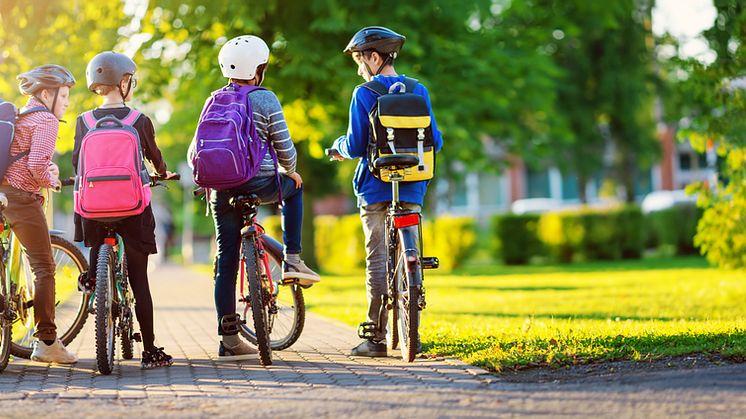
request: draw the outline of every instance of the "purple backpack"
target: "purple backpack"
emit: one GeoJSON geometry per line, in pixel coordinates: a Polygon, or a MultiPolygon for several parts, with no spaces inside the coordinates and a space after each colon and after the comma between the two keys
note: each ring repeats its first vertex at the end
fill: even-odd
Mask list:
{"type": "Polygon", "coordinates": [[[194,138],[195,150],[192,160],[194,180],[199,186],[219,190],[230,189],[241,185],[254,177],[258,172],[268,149],[274,161],[277,162],[273,147],[268,147],[268,142],[264,142],[258,137],[253,118],[253,111],[248,96],[250,92],[264,89],[257,86],[239,86],[231,84],[213,93],[200,118],[194,138]]]}

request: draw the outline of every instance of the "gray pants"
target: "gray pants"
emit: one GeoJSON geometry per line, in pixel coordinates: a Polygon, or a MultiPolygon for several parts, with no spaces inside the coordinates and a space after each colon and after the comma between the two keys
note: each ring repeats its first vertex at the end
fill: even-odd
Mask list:
{"type": "MultiPolygon", "coordinates": [[[[368,321],[377,323],[381,310],[382,296],[387,294],[386,266],[385,221],[390,202],[381,202],[369,205],[362,206],[360,210],[362,225],[365,237],[366,254],[366,288],[368,300],[368,321]]],[[[375,341],[385,341],[388,318],[388,311],[384,310],[382,322],[384,328],[376,333],[375,341]]],[[[416,204],[402,203],[402,207],[407,210],[421,212],[421,206],[416,204]]]]}

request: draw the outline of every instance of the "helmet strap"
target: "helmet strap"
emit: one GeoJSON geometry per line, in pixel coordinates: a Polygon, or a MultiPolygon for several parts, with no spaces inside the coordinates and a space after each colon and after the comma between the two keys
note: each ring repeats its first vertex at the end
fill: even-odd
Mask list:
{"type": "Polygon", "coordinates": [[[59,92],[59,87],[55,89],[55,93],[54,97],[50,111],[54,113],[54,109],[55,109],[58,98],[59,92]]]}
{"type": "Polygon", "coordinates": [[[126,97],[128,96],[132,89],[132,76],[130,76],[127,87],[126,91],[123,91],[121,87],[121,81],[118,85],[118,88],[121,96],[122,100],[124,105],[126,101],[126,97]]]}
{"type": "Polygon", "coordinates": [[[379,75],[388,64],[390,64],[392,57],[389,53],[383,62],[378,69],[375,75],[379,75]]]}

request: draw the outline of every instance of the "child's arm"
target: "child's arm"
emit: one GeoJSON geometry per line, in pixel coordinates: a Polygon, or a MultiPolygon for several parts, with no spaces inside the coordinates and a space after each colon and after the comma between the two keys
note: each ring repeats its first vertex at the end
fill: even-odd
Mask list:
{"type": "Polygon", "coordinates": [[[45,118],[45,123],[41,124],[35,126],[32,136],[31,148],[28,156],[28,169],[35,181],[43,188],[56,187],[57,181],[48,170],[55,148],[59,127],[59,122],[50,115],[50,118],[45,118]]]}
{"type": "Polygon", "coordinates": [[[348,159],[363,157],[365,155],[368,141],[369,124],[368,117],[368,108],[372,105],[373,101],[372,94],[368,93],[366,89],[358,87],[353,93],[352,99],[350,104],[349,119],[347,134],[337,139],[333,146],[344,157],[348,159]]]}
{"type": "Polygon", "coordinates": [[[163,159],[160,151],[156,144],[154,127],[150,118],[145,117],[143,126],[144,134],[141,141],[144,148],[143,151],[145,158],[151,162],[158,175],[165,175],[167,171],[167,167],[165,162],[163,159]]]}
{"type": "Polygon", "coordinates": [[[270,109],[268,127],[268,136],[271,144],[275,151],[277,156],[278,164],[283,167],[288,175],[295,173],[297,161],[297,153],[291,138],[287,124],[279,101],[277,101],[275,106],[270,109]]]}

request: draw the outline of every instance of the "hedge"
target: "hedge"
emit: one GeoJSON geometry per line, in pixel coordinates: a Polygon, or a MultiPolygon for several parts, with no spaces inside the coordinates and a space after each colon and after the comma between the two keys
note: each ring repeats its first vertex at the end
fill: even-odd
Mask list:
{"type": "Polygon", "coordinates": [[[697,208],[695,204],[682,204],[668,209],[652,212],[646,215],[646,228],[647,232],[646,245],[651,248],[669,248],[679,255],[698,254],[698,250],[694,246],[693,242],[699,220],[702,215],[702,208],[697,208]]]}
{"type": "MultiPolygon", "coordinates": [[[[317,216],[314,220],[316,254],[319,267],[323,272],[336,273],[348,273],[364,269],[366,256],[363,232],[359,215],[352,214],[340,217],[332,216],[317,216]]],[[[444,216],[434,220],[425,220],[423,224],[424,256],[437,256],[442,264],[439,271],[448,272],[462,265],[468,258],[476,242],[476,221],[470,217],[458,217],[444,216]]],[[[269,235],[282,240],[281,220],[279,216],[270,216],[261,218],[261,223],[269,235]]]]}
{"type": "Polygon", "coordinates": [[[543,243],[539,240],[537,232],[540,216],[536,214],[506,214],[493,217],[492,228],[495,238],[494,254],[496,259],[502,259],[504,263],[513,265],[520,264],[527,264],[534,256],[542,256],[546,254],[546,249],[543,243]]]}
{"type": "Polygon", "coordinates": [[[566,263],[575,261],[598,260],[613,260],[625,258],[638,258],[642,256],[644,238],[643,234],[645,227],[644,218],[638,206],[627,206],[608,209],[583,209],[545,214],[539,220],[539,239],[549,248],[550,254],[555,261],[566,263]]]}

